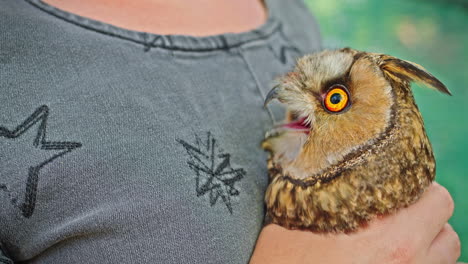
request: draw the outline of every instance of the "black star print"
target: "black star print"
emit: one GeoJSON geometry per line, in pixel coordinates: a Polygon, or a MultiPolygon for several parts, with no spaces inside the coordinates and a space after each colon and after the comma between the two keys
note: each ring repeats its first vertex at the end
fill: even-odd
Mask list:
{"type": "Polygon", "coordinates": [[[204,143],[197,135],[195,144],[192,145],[180,139],[177,140],[186,150],[189,156],[188,165],[196,174],[196,191],[198,197],[209,193],[210,205],[214,206],[220,197],[231,214],[233,213],[231,202],[231,196],[239,196],[239,190],[235,188],[235,183],[242,179],[246,173],[242,168],[238,169],[232,169],[230,162],[230,154],[224,153],[219,148],[215,139],[212,137],[210,132],[208,132],[206,141],[204,143]]]}
{"type": "MultiPolygon", "coordinates": [[[[35,150],[41,150],[41,155],[37,155],[32,159],[34,165],[28,168],[25,194],[23,202],[19,202],[17,195],[10,190],[7,185],[0,182],[0,190],[7,192],[13,205],[20,209],[23,216],[27,218],[31,217],[34,211],[36,202],[36,195],[39,176],[41,169],[56,159],[72,151],[73,149],[81,147],[81,143],[64,141],[46,141],[46,132],[47,120],[49,113],[49,108],[45,105],[41,106],[21,124],[12,130],[0,126],[0,138],[4,138],[17,141],[24,136],[29,129],[35,125],[38,124],[37,132],[33,140],[32,145],[35,150]],[[45,151],[48,156],[44,157],[45,151]]],[[[8,176],[8,168],[4,168],[6,172],[4,176],[8,176]]],[[[10,146],[14,149],[15,144],[11,142],[10,146]]],[[[19,153],[24,155],[28,155],[31,153],[19,153]]],[[[5,157],[7,159],[6,155],[1,155],[0,157],[5,157]]],[[[8,147],[4,148],[8,151],[8,147]]],[[[27,174],[25,170],[23,174],[27,174]]],[[[3,153],[8,155],[10,153],[3,153]]]]}

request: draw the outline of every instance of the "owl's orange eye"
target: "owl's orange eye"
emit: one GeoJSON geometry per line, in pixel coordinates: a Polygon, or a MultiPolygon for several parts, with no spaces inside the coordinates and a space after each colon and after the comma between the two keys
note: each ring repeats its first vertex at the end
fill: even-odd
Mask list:
{"type": "Polygon", "coordinates": [[[335,113],[340,112],[346,108],[348,106],[349,102],[349,96],[347,91],[344,86],[339,85],[335,85],[329,90],[325,96],[324,101],[324,105],[327,110],[335,113]]]}

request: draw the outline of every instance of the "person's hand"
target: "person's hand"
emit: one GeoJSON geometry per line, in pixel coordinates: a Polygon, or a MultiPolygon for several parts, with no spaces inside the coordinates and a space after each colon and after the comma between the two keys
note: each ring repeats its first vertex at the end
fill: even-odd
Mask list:
{"type": "Polygon", "coordinates": [[[320,264],[325,263],[329,264],[338,263],[422,263],[426,264],[439,263],[455,264],[460,255],[461,248],[459,239],[456,233],[447,222],[453,213],[454,205],[452,198],[446,189],[437,183],[433,183],[424,194],[421,199],[414,204],[391,215],[384,216],[373,220],[366,226],[351,234],[318,234],[306,231],[289,230],[273,224],[264,227],[260,235],[250,263],[254,264],[267,263],[271,264],[280,263],[309,263],[320,264]]]}

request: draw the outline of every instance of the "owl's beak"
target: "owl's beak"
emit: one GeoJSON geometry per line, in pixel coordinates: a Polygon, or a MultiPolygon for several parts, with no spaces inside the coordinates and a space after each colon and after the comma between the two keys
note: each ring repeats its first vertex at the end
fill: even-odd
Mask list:
{"type": "MultiPolygon", "coordinates": [[[[266,138],[273,137],[284,132],[301,132],[307,134],[310,132],[311,128],[310,122],[308,121],[308,117],[296,111],[292,111],[288,109],[286,111],[286,119],[282,122],[275,122],[274,128],[266,134],[266,138]]],[[[277,99],[281,103],[285,103],[283,95],[286,91],[282,90],[284,86],[276,85],[268,93],[265,99],[264,104],[265,109],[272,100],[277,99]]]]}
{"type": "Polygon", "coordinates": [[[278,93],[281,88],[279,85],[277,85],[270,90],[265,99],[264,104],[265,109],[266,107],[273,99],[277,99],[279,94],[280,93],[278,93]]]}

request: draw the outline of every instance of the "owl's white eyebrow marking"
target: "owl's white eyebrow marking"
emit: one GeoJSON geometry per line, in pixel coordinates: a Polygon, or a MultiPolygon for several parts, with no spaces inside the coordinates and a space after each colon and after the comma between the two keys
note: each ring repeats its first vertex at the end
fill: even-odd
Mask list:
{"type": "Polygon", "coordinates": [[[343,76],[348,72],[350,68],[354,61],[354,56],[348,53],[336,52],[329,52],[319,55],[313,55],[307,56],[302,59],[298,62],[300,68],[301,68],[304,75],[307,76],[305,86],[308,87],[317,87],[316,90],[320,87],[325,83],[343,76]]]}

